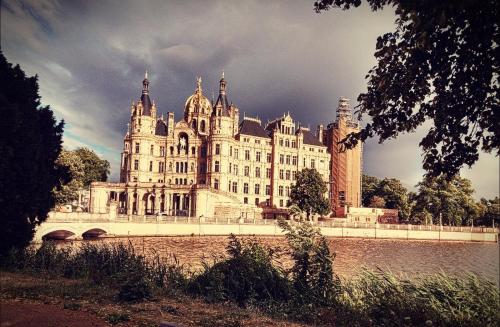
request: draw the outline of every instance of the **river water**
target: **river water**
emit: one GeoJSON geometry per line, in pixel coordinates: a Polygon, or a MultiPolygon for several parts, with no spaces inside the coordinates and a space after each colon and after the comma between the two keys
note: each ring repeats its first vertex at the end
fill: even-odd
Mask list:
{"type": "MultiPolygon", "coordinates": [[[[348,278],[357,274],[362,267],[387,270],[397,274],[402,273],[412,276],[423,274],[443,272],[456,275],[474,273],[499,285],[500,267],[499,260],[500,256],[499,243],[419,241],[368,239],[352,239],[328,238],[331,250],[337,254],[334,263],[334,271],[341,277],[348,278]]],[[[133,237],[103,238],[90,242],[100,242],[113,243],[118,242],[131,243],[137,252],[149,256],[156,253],[163,257],[170,257],[174,255],[180,263],[192,270],[200,269],[202,260],[211,262],[214,257],[224,256],[228,238],[219,236],[187,236],[185,237],[133,237]]],[[[258,241],[267,246],[286,248],[286,240],[281,237],[257,237],[258,241]]],[[[281,260],[286,267],[290,262],[285,258],[281,260]]]]}

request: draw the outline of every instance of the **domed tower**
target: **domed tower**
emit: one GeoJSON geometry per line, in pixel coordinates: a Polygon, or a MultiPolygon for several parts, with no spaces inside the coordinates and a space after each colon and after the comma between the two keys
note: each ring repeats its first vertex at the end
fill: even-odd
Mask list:
{"type": "Polygon", "coordinates": [[[210,118],[212,111],[211,104],[208,98],[205,97],[202,92],[201,81],[202,83],[201,77],[198,77],[196,81],[197,82],[197,86],[194,94],[189,97],[186,101],[184,111],[184,119],[192,128],[196,132],[202,135],[208,135],[210,128],[210,118]]]}
{"type": "Polygon", "coordinates": [[[232,154],[232,149],[237,147],[235,136],[238,132],[239,114],[239,110],[233,105],[228,103],[226,92],[226,88],[227,84],[223,72],[220,83],[219,95],[213,107],[210,120],[210,133],[208,141],[209,145],[208,160],[209,170],[208,177],[208,181],[212,187],[218,189],[229,192],[228,179],[232,154]]]}
{"type": "Polygon", "coordinates": [[[163,128],[157,128],[158,121],[156,115],[157,112],[155,103],[150,100],[149,91],[149,81],[146,71],[143,83],[142,94],[137,104],[133,102],[130,108],[130,122],[127,133],[124,139],[124,149],[122,155],[122,161],[120,182],[157,182],[158,177],[154,174],[158,172],[158,164],[154,157],[160,153],[160,149],[157,139],[157,134],[164,134],[163,128]]]}

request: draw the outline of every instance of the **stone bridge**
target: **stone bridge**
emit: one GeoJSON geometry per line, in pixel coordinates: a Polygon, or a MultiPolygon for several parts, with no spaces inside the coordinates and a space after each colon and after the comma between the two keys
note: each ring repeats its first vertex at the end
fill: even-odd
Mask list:
{"type": "MultiPolygon", "coordinates": [[[[51,212],[47,220],[38,227],[35,234],[34,241],[39,242],[45,239],[70,239],[93,238],[101,236],[120,237],[137,236],[204,235],[228,235],[232,233],[238,235],[263,235],[272,236],[283,235],[282,231],[277,225],[275,220],[267,219],[253,219],[218,217],[205,218],[201,217],[150,216],[134,216],[82,213],[55,213],[51,212]]],[[[330,237],[353,238],[369,238],[450,241],[465,241],[498,242],[498,228],[473,227],[462,227],[427,225],[372,224],[366,223],[342,223],[331,221],[315,222],[324,235],[330,237]]]]}

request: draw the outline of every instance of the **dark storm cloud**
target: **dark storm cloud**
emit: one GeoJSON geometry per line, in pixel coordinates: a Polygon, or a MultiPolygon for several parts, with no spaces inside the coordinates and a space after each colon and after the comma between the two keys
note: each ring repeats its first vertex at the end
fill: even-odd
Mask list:
{"type": "MultiPolygon", "coordinates": [[[[222,69],[228,81],[229,99],[248,115],[259,116],[264,122],[289,111],[297,121],[315,130],[318,123],[326,124],[334,120],[338,97],[345,96],[354,99],[366,89],[365,74],[376,63],[373,56],[377,36],[393,29],[394,15],[389,9],[372,14],[366,7],[348,11],[333,11],[318,15],[313,12],[313,1],[68,1],[2,1],[1,26],[2,49],[9,61],[18,63],[30,74],[39,74],[43,103],[50,104],[58,117],[66,120],[65,146],[89,145],[112,162],[112,176],[116,178],[118,161],[129,113],[130,101],[139,99],[144,71],[149,70],[152,96],[161,114],[172,110],[180,120],[185,99],[194,92],[196,76],[202,76],[204,93],[209,97],[218,91],[218,82],[222,69]]],[[[400,178],[408,187],[416,184],[422,175],[420,151],[417,143],[424,131],[413,135],[408,135],[383,145],[371,140],[365,145],[364,166],[367,173],[400,178]]],[[[479,166],[490,171],[493,178],[485,180],[477,169],[466,172],[482,195],[493,196],[498,190],[497,159],[484,155],[479,166]]]]}

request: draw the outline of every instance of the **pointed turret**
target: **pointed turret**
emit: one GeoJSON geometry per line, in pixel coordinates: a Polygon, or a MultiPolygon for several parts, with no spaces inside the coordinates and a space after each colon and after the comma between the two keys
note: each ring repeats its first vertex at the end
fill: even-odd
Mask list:
{"type": "Polygon", "coordinates": [[[213,114],[219,116],[228,116],[229,104],[226,94],[226,87],[227,83],[224,77],[224,72],[222,72],[222,75],[219,84],[220,84],[219,95],[214,106],[213,114]]]}
{"type": "Polygon", "coordinates": [[[143,107],[143,112],[142,110],[143,115],[147,115],[150,116],[151,114],[151,106],[152,108],[151,101],[149,95],[149,86],[148,73],[146,69],[145,76],[143,82],[143,86],[141,98],[141,102],[143,107]]]}

